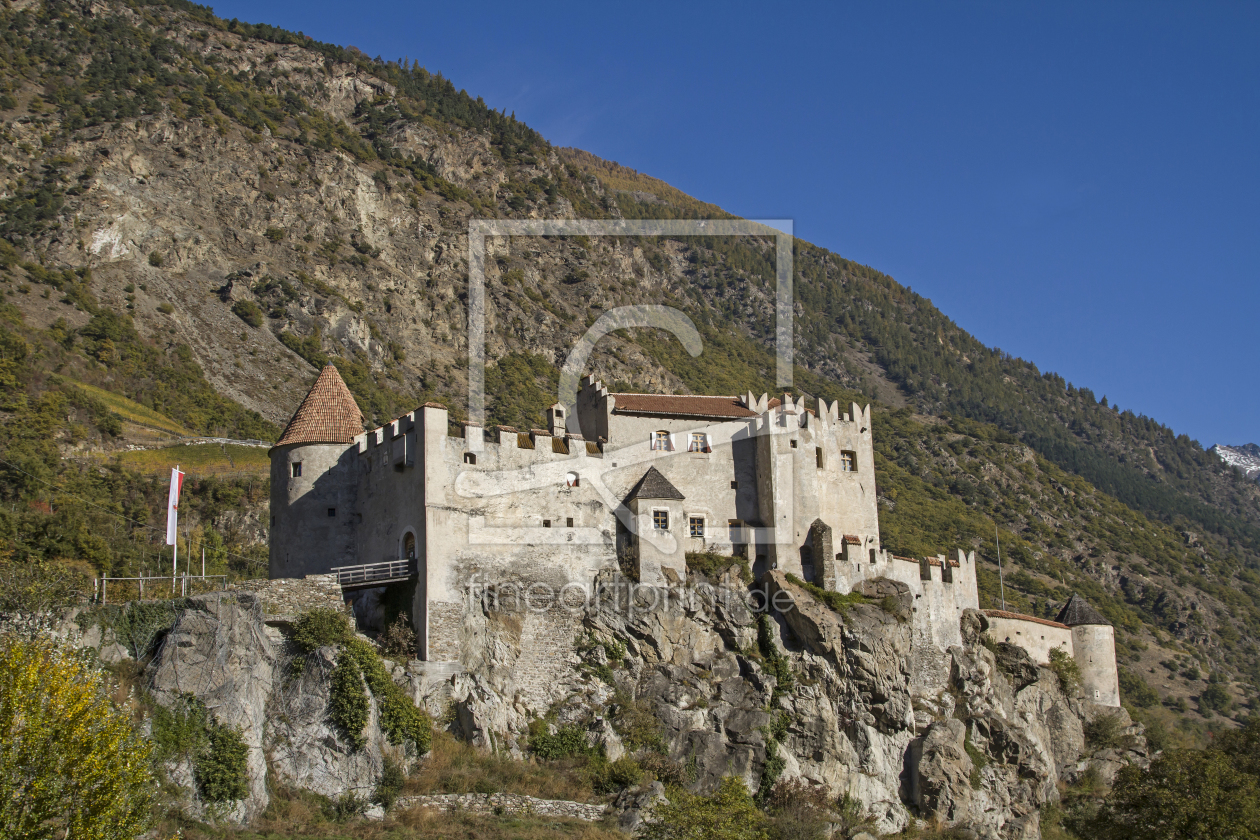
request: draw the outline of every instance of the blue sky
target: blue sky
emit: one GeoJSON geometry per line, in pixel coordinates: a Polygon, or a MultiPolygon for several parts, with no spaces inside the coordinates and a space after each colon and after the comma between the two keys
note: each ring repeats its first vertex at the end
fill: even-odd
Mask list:
{"type": "Polygon", "coordinates": [[[1260,3],[1025,3],[697,4],[346,3],[255,1],[214,4],[220,16],[275,24],[389,59],[410,58],[535,127],[554,144],[576,146],[644,172],[744,217],[793,219],[798,236],[886,272],[926,297],[975,336],[1208,444],[1260,440],[1260,3]]]}

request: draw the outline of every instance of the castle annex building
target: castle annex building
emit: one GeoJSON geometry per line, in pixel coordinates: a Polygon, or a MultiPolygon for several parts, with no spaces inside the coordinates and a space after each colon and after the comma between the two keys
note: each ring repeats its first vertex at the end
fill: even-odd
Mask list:
{"type": "MultiPolygon", "coordinates": [[[[269,565],[271,578],[290,578],[376,564],[416,580],[412,616],[422,661],[459,663],[465,624],[480,620],[481,603],[469,595],[491,585],[558,593],[590,593],[598,577],[624,573],[651,587],[686,582],[686,552],[746,555],[757,575],[774,567],[830,590],[848,592],[869,580],[890,579],[906,584],[914,597],[915,679],[928,684],[948,663],[947,648],[961,644],[960,613],[979,608],[974,555],[899,558],[880,547],[870,408],[786,399],[611,393],[590,376],[581,381],[574,419],[558,403],[547,410],[548,430],[451,424],[446,407],[431,403],[371,431],[334,366],[322,371],[271,452],[271,519],[269,565]]],[[[989,610],[990,635],[1022,645],[1041,663],[1057,645],[1076,655],[1095,702],[1118,705],[1111,626],[1075,597],[1057,623],[989,610]]],[[[545,674],[577,632],[577,618],[558,604],[524,614],[521,669],[545,674]]]]}

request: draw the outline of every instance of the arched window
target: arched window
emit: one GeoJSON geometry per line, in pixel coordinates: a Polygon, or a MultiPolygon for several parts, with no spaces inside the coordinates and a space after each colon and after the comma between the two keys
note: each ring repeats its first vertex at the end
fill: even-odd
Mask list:
{"type": "Polygon", "coordinates": [[[415,534],[409,531],[405,535],[403,541],[403,557],[410,560],[416,558],[416,541],[415,534]]]}
{"type": "Polygon", "coordinates": [[[565,478],[566,482],[566,486],[571,488],[580,486],[580,476],[575,472],[567,472],[565,478]]]}

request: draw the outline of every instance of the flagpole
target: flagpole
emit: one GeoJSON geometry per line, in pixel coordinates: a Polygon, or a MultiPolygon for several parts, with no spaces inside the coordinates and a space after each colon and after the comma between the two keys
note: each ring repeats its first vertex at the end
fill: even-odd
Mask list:
{"type": "Polygon", "coordinates": [[[997,557],[999,568],[1000,589],[1001,597],[1001,608],[1004,612],[1006,608],[1004,596],[1004,578],[1000,554],[1000,538],[997,526],[995,522],[995,540],[997,548],[997,557]]]}

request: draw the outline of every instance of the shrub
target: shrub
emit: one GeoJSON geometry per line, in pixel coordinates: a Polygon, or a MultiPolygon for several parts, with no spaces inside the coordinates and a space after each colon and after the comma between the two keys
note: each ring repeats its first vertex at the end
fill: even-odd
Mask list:
{"type": "Polygon", "coordinates": [[[300,615],[294,625],[293,641],[308,653],[324,646],[342,644],[351,637],[351,630],[348,618],[343,612],[328,608],[316,608],[300,615]]]}
{"type": "Polygon", "coordinates": [[[1212,681],[1199,696],[1198,701],[1201,708],[1222,714],[1227,714],[1233,707],[1233,700],[1229,693],[1221,683],[1212,681]]]}
{"type": "Polygon", "coordinates": [[[602,747],[595,747],[589,743],[585,734],[579,727],[571,724],[559,727],[555,733],[551,733],[545,720],[536,720],[531,722],[529,729],[528,747],[537,757],[547,760],[555,760],[579,756],[590,756],[602,752],[602,747]]]}
{"type": "Polygon", "coordinates": [[[160,267],[164,264],[164,259],[161,253],[155,250],[149,253],[148,258],[148,262],[151,266],[160,267]]]}
{"type": "Polygon", "coordinates": [[[1075,693],[1080,684],[1080,671],[1079,666],[1074,657],[1062,648],[1057,647],[1050,650],[1049,655],[1049,666],[1056,676],[1063,692],[1070,695],[1075,693]]]}
{"type": "Polygon", "coordinates": [[[415,654],[417,642],[415,633],[410,627],[406,616],[400,613],[395,620],[380,637],[379,642],[382,652],[387,655],[404,656],[411,656],[415,654]]]}
{"type": "Polygon", "coordinates": [[[266,238],[272,242],[277,242],[284,238],[285,234],[285,230],[283,228],[273,227],[268,227],[264,233],[265,238],[266,238]]]}
{"type": "Polygon", "coordinates": [[[174,306],[168,302],[163,302],[156,307],[158,311],[169,316],[174,313],[174,306]]]}
{"type": "Polygon", "coordinates": [[[694,794],[684,789],[671,791],[670,802],[654,809],[655,822],[648,823],[638,836],[641,840],[763,840],[768,837],[765,827],[765,818],[757,809],[752,797],[740,779],[726,776],[712,795],[706,796],[694,794]]]}
{"type": "Polygon", "coordinates": [[[261,326],[264,321],[264,312],[257,304],[249,300],[242,299],[235,302],[232,307],[232,312],[239,317],[250,326],[256,328],[261,326]]]}
{"type": "Polygon", "coordinates": [[[1218,745],[1203,751],[1183,749],[1168,750],[1156,757],[1145,771],[1131,764],[1121,770],[1107,799],[1083,835],[1105,840],[1214,840],[1218,838],[1255,838],[1260,820],[1260,777],[1255,756],[1260,736],[1260,726],[1254,724],[1242,732],[1223,735],[1218,745]]]}
{"type": "Polygon", "coordinates": [[[343,652],[338,658],[331,676],[330,697],[330,719],[341,728],[347,737],[357,748],[361,749],[367,744],[363,731],[369,719],[370,703],[363,686],[362,675],[355,658],[347,655],[343,652]]]}
{"type": "Polygon", "coordinates": [[[249,794],[247,768],[248,748],[239,732],[233,728],[212,722],[207,729],[208,740],[207,747],[194,763],[194,776],[202,797],[213,802],[223,802],[243,799],[249,794]]]}
{"type": "Polygon", "coordinates": [[[382,775],[378,781],[373,796],[373,801],[388,809],[392,807],[406,780],[406,776],[402,764],[392,757],[387,755],[383,761],[382,775]]]}
{"type": "Polygon", "coordinates": [[[1125,727],[1122,720],[1118,714],[1108,713],[1103,713],[1098,715],[1092,720],[1086,722],[1084,726],[1084,733],[1086,741],[1089,745],[1097,749],[1120,748],[1125,740],[1124,731],[1125,727]]]}
{"type": "Polygon", "coordinates": [[[44,642],[0,637],[0,836],[9,838],[86,837],[114,840],[139,836],[150,828],[156,783],[151,768],[152,745],[135,731],[129,714],[112,703],[104,676],[72,651],[44,642]]]}

